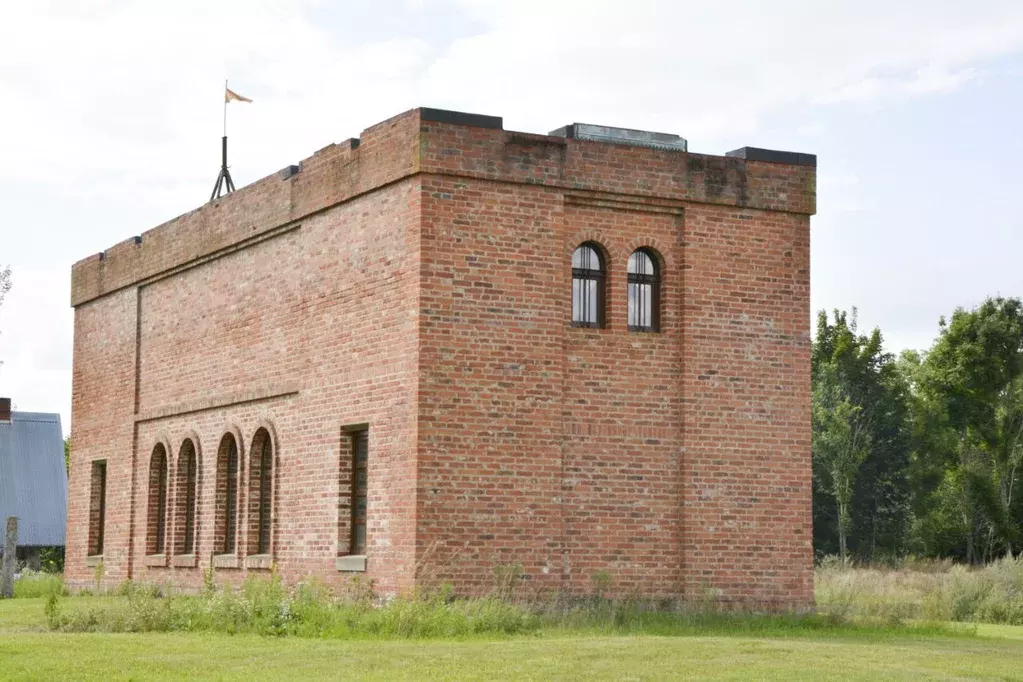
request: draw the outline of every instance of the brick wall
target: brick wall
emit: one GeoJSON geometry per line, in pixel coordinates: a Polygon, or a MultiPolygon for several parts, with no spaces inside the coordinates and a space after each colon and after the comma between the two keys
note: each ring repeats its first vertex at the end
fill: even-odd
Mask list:
{"type": "Polygon", "coordinates": [[[106,460],[106,485],[103,571],[108,581],[114,585],[129,576],[129,532],[131,517],[131,492],[136,476],[148,470],[148,452],[139,460],[145,463],[143,471],[139,473],[133,446],[136,338],[135,325],[137,302],[135,289],[124,289],[94,301],[87,306],[76,309],[73,360],[72,433],[69,484],[66,578],[70,584],[87,584],[93,580],[94,567],[86,565],[85,558],[89,551],[89,531],[96,524],[84,522],[90,515],[93,462],[106,460]]]}
{"type": "Polygon", "coordinates": [[[488,590],[495,565],[521,564],[531,585],[585,592],[606,572],[615,591],[777,605],[804,606],[812,599],[810,538],[808,216],[815,208],[812,166],[699,155],[503,131],[499,119],[416,109],[367,129],[359,139],[323,148],[287,177],[274,175],[75,265],[71,298],[76,307],[75,375],[68,575],[72,585],[88,582],[84,533],[74,521],[87,513],[89,492],[78,472],[96,458],[108,458],[108,540],[103,559],[111,582],[127,577],[196,586],[222,538],[223,476],[218,477],[218,451],[227,433],[238,445],[237,559],[217,560],[219,580],[238,581],[267,564],[245,559],[258,550],[258,431],[272,439],[271,556],[288,581],[311,573],[336,583],[335,557],[348,551],[351,535],[351,444],[347,429],[369,425],[368,576],[383,593],[449,580],[464,593],[488,590]],[[180,547],[183,499],[179,452],[187,438],[196,452],[196,550],[192,559],[145,559],[149,457],[159,442],[169,452],[168,535],[180,547]],[[599,244],[607,261],[605,329],[570,326],[571,253],[584,240],[599,244]],[[626,330],[626,261],[641,246],[656,254],[661,273],[659,333],[626,330]]]}
{"type": "Polygon", "coordinates": [[[683,273],[685,305],[683,324],[686,338],[683,381],[685,437],[683,462],[684,498],[684,576],[687,591],[694,595],[713,590],[725,599],[787,604],[812,604],[811,470],[810,445],[809,219],[803,215],[702,206],[686,213],[683,273]]]}
{"type": "MultiPolygon", "coordinates": [[[[275,433],[272,556],[289,580],[311,573],[337,581],[339,483],[336,473],[342,453],[342,426],[368,422],[374,445],[370,476],[374,480],[370,575],[384,591],[410,585],[413,565],[411,515],[413,483],[415,337],[418,258],[417,182],[408,179],[308,218],[295,228],[138,288],[138,412],[134,408],[134,378],[126,383],[125,409],[116,427],[127,433],[121,445],[109,444],[111,465],[108,487],[108,573],[114,556],[128,553],[127,534],[131,485],[132,434],[136,429],[139,476],[135,486],[135,579],[166,581],[197,587],[215,546],[217,448],[225,433],[236,433],[239,449],[238,545],[240,566],[255,547],[254,491],[249,487],[253,441],[258,429],[266,426],[275,433]],[[147,531],[149,458],[156,443],[167,443],[170,456],[169,499],[177,499],[180,448],[187,437],[194,442],[199,461],[197,487],[198,560],[195,566],[154,565],[143,561],[147,531]]],[[[127,288],[77,306],[78,320],[113,316],[128,329],[122,371],[133,377],[135,364],[134,304],[128,314],[106,310],[119,298],[135,299],[135,288],[127,288]]],[[[97,424],[111,394],[90,389],[76,376],[76,391],[89,395],[96,412],[74,406],[75,459],[93,458],[81,446],[87,436],[100,439],[113,418],[97,424]]],[[[70,578],[81,583],[92,571],[81,569],[85,554],[72,543],[69,549],[70,578]]],[[[91,347],[76,358],[76,369],[88,370],[101,351],[91,347]]],[[[247,569],[221,568],[222,580],[242,580],[247,569]]],[[[172,513],[167,537],[178,537],[181,515],[172,513]]]]}

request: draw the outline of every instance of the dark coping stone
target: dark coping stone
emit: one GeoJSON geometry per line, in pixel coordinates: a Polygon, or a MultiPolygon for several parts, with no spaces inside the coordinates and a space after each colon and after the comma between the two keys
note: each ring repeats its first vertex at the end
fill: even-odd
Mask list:
{"type": "Polygon", "coordinates": [[[502,117],[491,116],[430,108],[420,108],[420,120],[434,122],[492,129],[503,130],[503,121],[502,117]]]}
{"type": "Polygon", "coordinates": [[[757,161],[816,167],[817,163],[816,155],[788,151],[774,150],[752,147],[744,147],[727,152],[725,156],[739,158],[749,161],[757,161]]]}
{"type": "Polygon", "coordinates": [[[282,180],[288,179],[300,172],[300,165],[289,165],[280,171],[280,176],[282,180]]]}

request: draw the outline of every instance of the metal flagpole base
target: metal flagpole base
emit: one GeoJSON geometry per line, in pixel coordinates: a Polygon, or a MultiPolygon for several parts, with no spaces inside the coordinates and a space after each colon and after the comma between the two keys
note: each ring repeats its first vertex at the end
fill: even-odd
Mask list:
{"type": "Polygon", "coordinates": [[[225,193],[230,193],[234,191],[235,187],[228,168],[227,161],[227,138],[225,134],[222,139],[222,165],[213,190],[211,194],[210,201],[220,197],[225,193]]]}

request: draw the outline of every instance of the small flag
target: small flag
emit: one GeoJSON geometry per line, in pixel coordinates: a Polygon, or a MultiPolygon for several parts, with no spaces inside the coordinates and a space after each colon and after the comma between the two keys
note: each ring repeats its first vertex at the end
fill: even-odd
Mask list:
{"type": "Polygon", "coordinates": [[[236,93],[229,88],[225,87],[225,103],[232,101],[238,101],[242,102],[251,103],[252,99],[242,96],[236,93]]]}

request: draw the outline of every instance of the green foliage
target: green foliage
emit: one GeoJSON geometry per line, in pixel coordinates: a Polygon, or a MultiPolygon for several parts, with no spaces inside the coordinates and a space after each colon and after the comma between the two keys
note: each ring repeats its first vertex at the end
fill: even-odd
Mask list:
{"type": "Polygon", "coordinates": [[[814,546],[818,557],[828,554],[850,555],[859,561],[893,561],[911,552],[981,563],[1018,552],[1023,544],[1023,368],[1023,304],[1017,299],[991,298],[972,310],[957,309],[948,321],[941,319],[938,338],[926,354],[908,350],[897,360],[883,350],[881,334],[876,328],[868,337],[856,333],[856,313],[835,312],[833,321],[823,312],[819,313],[812,355],[813,400],[814,546]]]}
{"type": "Polygon", "coordinates": [[[95,588],[97,593],[101,592],[103,578],[105,574],[105,568],[104,564],[101,560],[94,568],[93,573],[95,588]]]}
{"type": "Polygon", "coordinates": [[[13,590],[14,598],[26,598],[45,597],[49,595],[61,595],[66,594],[62,576],[53,573],[32,571],[25,569],[14,583],[13,590]]]}
{"type": "MultiPolygon", "coordinates": [[[[704,616],[677,616],[670,612],[643,613],[621,631],[564,627],[538,630],[510,638],[502,635],[428,639],[370,637],[362,634],[350,638],[246,636],[211,631],[131,634],[56,635],[43,629],[45,606],[42,599],[0,601],[0,652],[5,680],[180,680],[184,679],[251,680],[359,678],[379,680],[586,679],[675,679],[684,676],[700,679],[1016,679],[1023,656],[1021,629],[1008,626],[944,626],[858,624],[821,616],[763,616],[714,613],[704,616]]],[[[74,597],[61,600],[62,609],[78,608],[78,604],[124,601],[125,597],[74,597]]]]}
{"type": "Polygon", "coordinates": [[[442,589],[428,596],[401,597],[375,604],[370,600],[341,598],[318,581],[308,581],[288,590],[276,575],[266,579],[249,578],[240,589],[221,588],[196,595],[170,595],[155,587],[124,583],[116,597],[76,597],[48,600],[45,615],[49,629],[64,632],[192,632],[344,639],[412,639],[502,637],[526,634],[581,633],[682,635],[715,632],[726,634],[796,635],[832,631],[854,634],[892,631],[933,632],[942,629],[936,626],[909,626],[900,622],[870,618],[849,619],[830,613],[757,615],[731,612],[698,604],[632,599],[572,600],[553,594],[523,602],[490,596],[469,599],[455,598],[442,589]]]}
{"type": "Polygon", "coordinates": [[[940,335],[926,357],[911,367],[916,387],[914,437],[914,477],[917,515],[924,520],[917,527],[928,532],[918,538],[918,546],[926,551],[959,557],[971,563],[989,560],[1001,553],[1011,553],[1020,543],[1023,526],[1019,496],[1020,479],[1023,474],[1023,304],[1017,299],[990,298],[973,310],[957,309],[948,323],[942,320],[940,335]],[[949,523],[952,514],[959,517],[953,525],[949,523]]]}
{"type": "Polygon", "coordinates": [[[855,308],[851,316],[835,310],[833,323],[823,311],[819,314],[811,361],[813,389],[814,540],[818,554],[837,553],[844,557],[846,545],[858,557],[871,559],[902,553],[909,524],[907,397],[909,388],[892,355],[884,352],[881,334],[876,328],[869,336],[858,335],[855,308]]]}
{"type": "Polygon", "coordinates": [[[63,573],[64,569],[65,555],[65,547],[61,546],[49,546],[40,548],[40,566],[42,571],[50,573],[63,573]]]}

